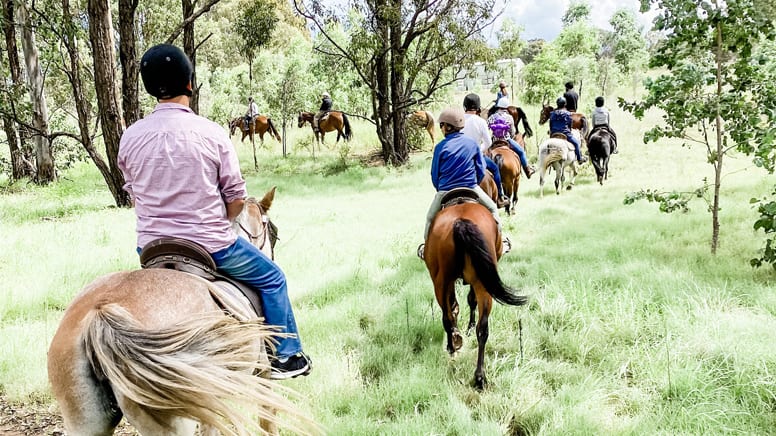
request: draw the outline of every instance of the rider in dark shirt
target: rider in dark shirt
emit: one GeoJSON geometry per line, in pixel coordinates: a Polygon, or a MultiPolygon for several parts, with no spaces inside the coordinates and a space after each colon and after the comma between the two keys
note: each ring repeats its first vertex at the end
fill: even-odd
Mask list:
{"type": "Polygon", "coordinates": [[[313,127],[315,131],[319,130],[319,123],[321,118],[332,109],[333,103],[331,98],[328,92],[324,92],[321,96],[322,100],[319,110],[314,117],[313,122],[313,127]]]}
{"type": "Polygon", "coordinates": [[[579,96],[577,92],[573,88],[574,85],[573,82],[567,82],[565,85],[566,91],[563,96],[566,101],[566,109],[570,112],[576,112],[578,107],[578,102],[579,96]]]}
{"type": "Polygon", "coordinates": [[[572,117],[570,112],[566,108],[567,103],[564,97],[557,98],[557,109],[550,114],[549,122],[551,135],[555,133],[561,133],[565,135],[568,141],[574,144],[577,161],[581,164],[587,161],[586,157],[581,155],[580,142],[577,138],[573,136],[571,131],[572,121],[572,117]]]}

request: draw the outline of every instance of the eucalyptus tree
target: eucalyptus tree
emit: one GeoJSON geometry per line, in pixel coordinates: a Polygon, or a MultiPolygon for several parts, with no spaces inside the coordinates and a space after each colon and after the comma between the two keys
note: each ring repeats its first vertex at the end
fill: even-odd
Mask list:
{"type": "MultiPolygon", "coordinates": [[[[589,19],[590,7],[585,1],[571,3],[564,16],[564,26],[557,38],[553,43],[560,57],[565,77],[564,81],[571,81],[576,84],[576,88],[582,98],[586,81],[596,76],[596,54],[599,50],[600,46],[598,39],[599,31],[591,25],[589,19]]],[[[562,94],[562,87],[555,92],[562,94]]]]}
{"type": "Polygon", "coordinates": [[[249,66],[249,92],[253,93],[253,61],[258,50],[267,45],[271,39],[276,23],[278,20],[275,10],[276,5],[270,0],[248,0],[243,3],[243,10],[235,22],[235,29],[240,38],[240,53],[248,60],[249,66]]]}
{"type": "Polygon", "coordinates": [[[48,110],[44,85],[44,78],[40,63],[39,52],[35,37],[35,33],[29,12],[29,7],[25,0],[16,3],[16,18],[21,30],[21,40],[26,70],[29,95],[32,106],[32,123],[31,128],[33,141],[35,145],[35,172],[34,181],[41,184],[47,184],[56,180],[56,172],[51,149],[48,122],[48,110]]]}
{"type": "Polygon", "coordinates": [[[322,0],[294,0],[295,7],[331,45],[326,47],[316,46],[316,50],[351,66],[358,75],[360,88],[370,96],[372,119],[382,146],[383,158],[387,164],[399,166],[409,162],[409,150],[406,138],[406,115],[412,106],[427,103],[433,98],[434,93],[454,83],[459,73],[487,50],[482,30],[493,23],[495,0],[455,0],[433,1],[383,0],[350,2],[355,12],[349,15],[326,7],[322,0]],[[349,37],[348,45],[341,44],[329,35],[327,25],[331,21],[344,21],[349,37]]]}
{"type": "Polygon", "coordinates": [[[20,96],[25,90],[24,80],[18,54],[15,13],[15,0],[1,0],[0,7],[2,14],[0,21],[4,35],[5,49],[5,56],[0,56],[7,67],[10,80],[5,80],[5,74],[0,80],[0,92],[3,96],[0,100],[0,110],[3,121],[3,127],[9,147],[12,180],[17,180],[26,177],[34,176],[34,167],[31,163],[30,152],[20,131],[17,119],[17,109],[14,102],[21,100],[20,96]]]}
{"type": "Polygon", "coordinates": [[[565,75],[561,57],[556,47],[552,44],[545,44],[540,53],[534,57],[532,61],[524,67],[522,73],[524,88],[523,86],[522,97],[527,103],[534,104],[547,102],[552,96],[556,96],[563,87],[564,80],[565,75]]]}
{"type": "MultiPolygon", "coordinates": [[[[699,144],[706,149],[708,162],[712,165],[714,174],[710,207],[712,219],[711,252],[716,253],[719,242],[720,225],[719,216],[724,157],[734,149],[755,156],[755,163],[772,173],[775,165],[776,116],[772,104],[776,95],[772,72],[767,70],[768,60],[757,54],[757,47],[775,36],[773,17],[768,16],[750,0],[729,1],[715,0],[642,0],[642,12],[655,5],[659,11],[654,23],[654,29],[665,33],[665,38],[650,61],[650,67],[665,67],[669,72],[645,81],[647,94],[643,101],[630,103],[620,99],[620,105],[640,119],[649,108],[658,108],[664,112],[663,123],[645,132],[644,141],[656,141],[663,137],[681,138],[686,144],[699,144]]],[[[628,196],[626,203],[642,198],[660,202],[662,211],[687,203],[688,199],[674,192],[666,194],[647,190],[628,196]]],[[[701,196],[704,191],[702,187],[694,193],[701,196]]]]}

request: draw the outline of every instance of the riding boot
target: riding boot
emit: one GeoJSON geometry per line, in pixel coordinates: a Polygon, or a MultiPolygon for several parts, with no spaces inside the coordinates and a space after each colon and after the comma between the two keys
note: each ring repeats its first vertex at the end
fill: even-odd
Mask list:
{"type": "Polygon", "coordinates": [[[502,208],[506,207],[509,203],[509,198],[504,195],[500,195],[502,196],[499,196],[496,203],[498,208],[502,208]]]}
{"type": "Polygon", "coordinates": [[[526,177],[529,179],[530,179],[532,175],[536,172],[535,168],[531,166],[528,166],[525,170],[526,177]]]}

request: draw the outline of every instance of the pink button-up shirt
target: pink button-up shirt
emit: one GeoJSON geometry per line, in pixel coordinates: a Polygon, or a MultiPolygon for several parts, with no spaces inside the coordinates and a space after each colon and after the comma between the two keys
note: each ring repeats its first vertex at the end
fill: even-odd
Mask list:
{"type": "Polygon", "coordinates": [[[230,246],[237,238],[227,217],[225,203],[245,198],[247,193],[240,171],[238,158],[229,137],[221,126],[193,113],[189,107],[173,103],[163,103],[157,105],[152,113],[127,128],[121,139],[117,162],[127,182],[123,187],[134,201],[137,218],[137,243],[139,248],[160,237],[173,237],[185,239],[198,243],[211,253],[230,246]]]}

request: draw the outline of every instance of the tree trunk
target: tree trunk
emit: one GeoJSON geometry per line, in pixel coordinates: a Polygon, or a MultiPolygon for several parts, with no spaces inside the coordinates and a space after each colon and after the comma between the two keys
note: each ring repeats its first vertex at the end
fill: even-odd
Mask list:
{"type": "Polygon", "coordinates": [[[391,115],[390,62],[389,56],[390,42],[390,30],[386,13],[388,6],[385,0],[380,0],[380,5],[374,8],[377,14],[376,25],[376,31],[383,46],[375,60],[376,89],[372,92],[378,94],[372,98],[377,134],[382,146],[383,158],[386,166],[394,162],[394,151],[393,132],[390,126],[391,115]]]}
{"type": "MultiPolygon", "coordinates": [[[[193,68],[193,72],[191,81],[192,87],[192,96],[190,102],[190,107],[195,113],[199,113],[199,91],[196,78],[196,50],[195,43],[194,20],[184,25],[183,32],[183,49],[191,61],[193,68]]],[[[194,14],[194,6],[191,0],[181,0],[182,2],[183,18],[184,22],[194,14]]]]}
{"type": "Polygon", "coordinates": [[[716,111],[716,158],[713,162],[715,174],[714,192],[712,210],[712,228],[711,253],[715,255],[718,247],[720,229],[719,216],[719,201],[721,182],[721,176],[723,165],[723,153],[724,155],[722,132],[723,125],[720,110],[722,91],[722,33],[721,24],[717,21],[716,28],[716,44],[717,48],[716,59],[716,111]]]}
{"type": "MultiPolygon", "coordinates": [[[[391,163],[395,166],[400,166],[405,164],[409,158],[409,152],[406,139],[406,131],[405,127],[406,115],[404,88],[405,80],[405,60],[406,52],[402,46],[402,25],[401,20],[393,19],[390,26],[391,64],[391,97],[392,105],[391,109],[393,137],[393,146],[394,152],[391,163]]],[[[395,7],[401,8],[401,1],[397,1],[395,7]]]]}
{"type": "Polygon", "coordinates": [[[35,130],[33,135],[36,151],[36,165],[37,169],[35,179],[36,183],[47,184],[56,180],[54,161],[50,148],[49,134],[47,121],[48,117],[44,88],[42,71],[40,67],[38,50],[35,41],[35,37],[28,13],[26,3],[22,0],[16,9],[17,20],[22,27],[22,47],[24,54],[30,96],[33,112],[33,120],[32,124],[35,130]]]}
{"type": "MultiPolygon", "coordinates": [[[[17,89],[22,89],[22,75],[18,55],[18,48],[16,42],[16,37],[14,13],[14,0],[2,0],[2,10],[3,14],[0,20],[5,38],[8,61],[12,84],[10,90],[4,79],[0,87],[5,95],[15,95],[17,89]]],[[[3,112],[3,126],[9,145],[12,170],[12,180],[35,176],[24,163],[24,149],[23,139],[17,128],[16,122],[12,114],[6,108],[3,112]]]]}
{"type": "Polygon", "coordinates": [[[135,14],[138,4],[138,0],[119,0],[119,34],[120,38],[119,55],[120,61],[122,68],[122,100],[123,114],[125,125],[130,125],[137,121],[140,117],[140,110],[138,89],[139,69],[139,62],[137,54],[136,44],[137,34],[136,36],[135,14]]]}
{"type": "Polygon", "coordinates": [[[117,160],[120,138],[124,128],[120,101],[116,91],[115,55],[112,34],[113,30],[109,4],[107,0],[88,0],[89,30],[94,62],[95,87],[100,118],[108,163],[110,168],[110,178],[108,184],[117,206],[122,207],[130,206],[130,197],[122,188],[124,181],[123,175],[117,165],[117,160]]]}
{"type": "Polygon", "coordinates": [[[81,63],[71,10],[70,9],[69,0],[62,0],[63,26],[65,26],[64,43],[69,55],[69,71],[66,71],[73,92],[74,102],[76,109],[81,143],[107,183],[114,197],[116,196],[111,182],[112,178],[109,166],[94,146],[90,132],[90,104],[83,91],[83,81],[81,77],[80,68],[81,63]]]}

